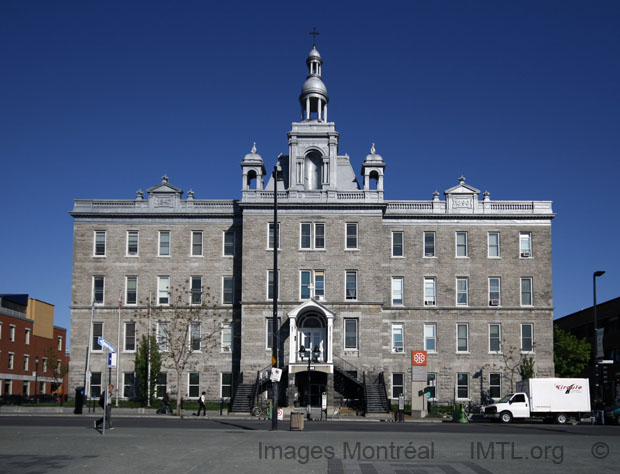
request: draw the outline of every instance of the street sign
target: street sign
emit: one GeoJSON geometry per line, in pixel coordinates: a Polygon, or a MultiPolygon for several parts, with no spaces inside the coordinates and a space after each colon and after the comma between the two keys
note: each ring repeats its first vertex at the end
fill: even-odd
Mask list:
{"type": "Polygon", "coordinates": [[[116,352],[114,347],[107,341],[100,336],[98,338],[98,344],[109,351],[110,352],[116,352]]]}
{"type": "Polygon", "coordinates": [[[614,360],[598,360],[598,364],[614,364],[614,360]]]}
{"type": "Polygon", "coordinates": [[[411,352],[411,362],[413,366],[426,366],[427,364],[427,352],[425,351],[418,350],[414,350],[412,351],[411,352]]]}
{"type": "Polygon", "coordinates": [[[281,378],[282,373],[282,369],[276,368],[272,368],[271,371],[270,380],[273,382],[279,382],[281,378]]]}
{"type": "Polygon", "coordinates": [[[116,368],[117,362],[117,353],[115,352],[109,352],[108,355],[108,367],[111,368],[116,368]]]}

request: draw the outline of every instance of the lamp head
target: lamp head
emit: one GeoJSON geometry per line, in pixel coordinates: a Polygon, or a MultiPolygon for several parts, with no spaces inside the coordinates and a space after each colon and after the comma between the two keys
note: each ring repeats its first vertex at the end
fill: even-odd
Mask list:
{"type": "Polygon", "coordinates": [[[594,277],[599,277],[603,275],[604,273],[605,275],[605,271],[595,271],[594,273],[594,277]]]}

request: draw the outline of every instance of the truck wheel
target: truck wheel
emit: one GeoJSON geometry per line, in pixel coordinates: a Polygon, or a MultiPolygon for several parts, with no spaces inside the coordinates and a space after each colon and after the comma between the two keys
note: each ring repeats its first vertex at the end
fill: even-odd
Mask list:
{"type": "Polygon", "coordinates": [[[568,419],[567,415],[563,413],[560,413],[556,415],[556,423],[559,424],[567,424],[565,423],[569,420],[568,419]]]}
{"type": "Polygon", "coordinates": [[[512,414],[508,411],[505,411],[500,414],[500,418],[501,422],[507,424],[511,422],[513,418],[512,414]]]}

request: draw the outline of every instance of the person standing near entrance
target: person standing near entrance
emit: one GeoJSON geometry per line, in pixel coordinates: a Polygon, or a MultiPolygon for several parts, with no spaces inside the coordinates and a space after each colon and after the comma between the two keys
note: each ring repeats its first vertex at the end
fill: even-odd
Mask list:
{"type": "Polygon", "coordinates": [[[206,416],[206,393],[207,392],[203,391],[199,399],[199,408],[196,416],[200,416],[201,410],[203,411],[203,416],[206,416]]]}
{"type": "MultiPolygon", "coordinates": [[[[110,384],[108,387],[108,391],[101,394],[99,402],[100,406],[105,410],[105,429],[113,429],[111,425],[111,412],[113,393],[114,389],[114,385],[110,384]]],[[[101,425],[102,426],[104,421],[104,417],[103,416],[94,422],[94,428],[98,430],[101,425]]]]}

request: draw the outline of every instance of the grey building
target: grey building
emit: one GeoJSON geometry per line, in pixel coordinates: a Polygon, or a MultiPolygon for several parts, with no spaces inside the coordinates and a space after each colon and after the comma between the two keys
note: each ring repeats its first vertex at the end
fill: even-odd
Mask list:
{"type": "Polygon", "coordinates": [[[176,381],[169,369],[161,387],[180,385],[182,393],[191,397],[206,389],[209,397],[233,396],[239,410],[267,387],[263,374],[271,365],[271,333],[274,231],[279,235],[279,266],[280,366],[283,370],[280,398],[283,404],[319,404],[319,394],[327,392],[330,405],[347,401],[367,411],[381,411],[402,392],[411,399],[412,350],[427,351],[427,364],[421,373],[430,389],[427,396],[440,402],[474,401],[507,393],[516,379],[517,366],[524,357],[534,357],[537,376],[553,376],[551,241],[552,204],[547,201],[495,201],[461,179],[454,186],[428,200],[392,201],[383,198],[386,163],[373,144],[361,165],[361,182],[355,172],[350,157],[338,150],[339,134],[327,117],[328,95],[322,79],[322,58],[314,47],[307,58],[307,78],[300,93],[301,116],[288,133],[288,153],[277,158],[284,179],[274,182],[255,146],[242,160],[242,196],[240,200],[199,200],[170,184],[168,179],[129,200],[76,200],[73,208],[74,236],[71,384],[82,385],[86,368],[87,342],[91,338],[91,393],[96,394],[105,365],[104,354],[94,341],[98,334],[121,342],[118,373],[123,385],[119,396],[132,396],[135,338],[149,329],[144,320],[133,317],[151,296],[152,304],[165,305],[169,287],[208,288],[217,301],[214,311],[222,317],[221,337],[209,350],[195,354],[186,380],[176,381]],[[279,227],[273,223],[274,191],[278,193],[279,227]]]}

